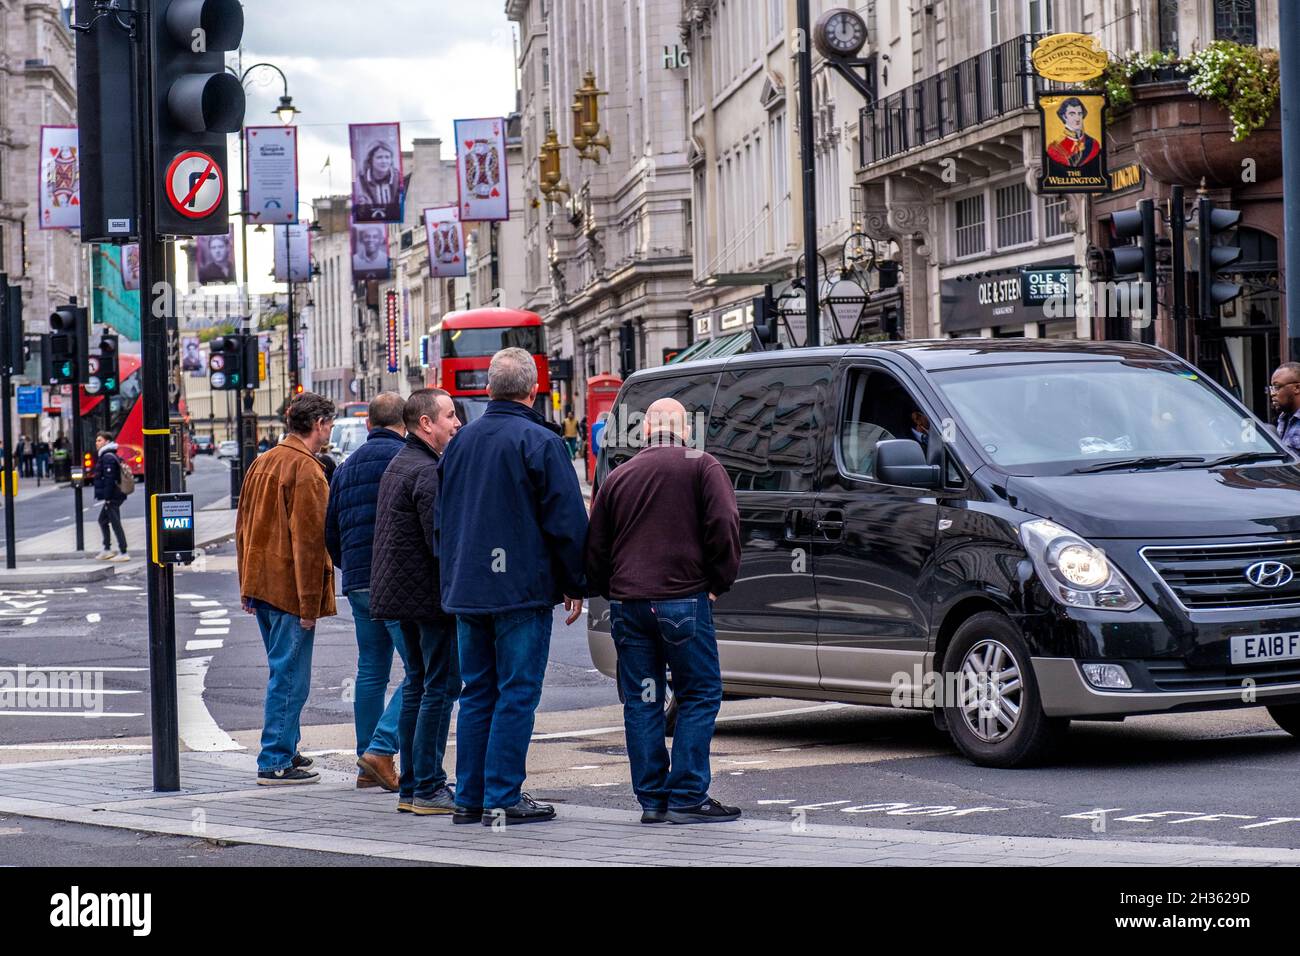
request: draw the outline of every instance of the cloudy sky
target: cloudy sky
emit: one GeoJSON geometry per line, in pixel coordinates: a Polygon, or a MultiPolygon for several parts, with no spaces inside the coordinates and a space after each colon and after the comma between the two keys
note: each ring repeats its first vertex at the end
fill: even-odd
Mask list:
{"type": "MultiPolygon", "coordinates": [[[[515,109],[514,26],[504,15],[504,0],[245,0],[244,67],[267,60],[284,70],[294,102],[298,108],[300,196],[304,201],[347,191],[350,174],[348,123],[400,121],[404,149],[416,138],[442,137],[444,156],[452,156],[453,119],[505,115],[515,109]]],[[[247,125],[278,123],[272,112],[283,90],[275,71],[261,68],[248,77],[247,125]]],[[[272,262],[269,236],[249,234],[253,291],[268,291],[272,262]]],[[[231,138],[231,187],[238,189],[237,139],[231,138]]],[[[307,219],[311,211],[304,206],[299,213],[307,219]]]]}

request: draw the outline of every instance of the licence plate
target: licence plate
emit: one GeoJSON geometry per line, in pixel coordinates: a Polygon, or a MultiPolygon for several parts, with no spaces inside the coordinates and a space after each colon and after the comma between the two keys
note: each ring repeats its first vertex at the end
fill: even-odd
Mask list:
{"type": "Polygon", "coordinates": [[[1232,636],[1231,641],[1231,663],[1236,664],[1248,664],[1300,659],[1300,632],[1280,634],[1232,636]]]}

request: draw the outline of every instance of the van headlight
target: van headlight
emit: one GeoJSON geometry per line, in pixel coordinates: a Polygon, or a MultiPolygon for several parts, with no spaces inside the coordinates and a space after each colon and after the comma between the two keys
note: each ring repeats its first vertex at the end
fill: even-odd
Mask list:
{"type": "Polygon", "coordinates": [[[1019,528],[1022,543],[1044,586],[1054,599],[1063,605],[1117,611],[1130,611],[1142,606],[1143,601],[1119,570],[1110,563],[1103,551],[1076,534],[1049,520],[1039,519],[1025,522],[1019,528]]]}

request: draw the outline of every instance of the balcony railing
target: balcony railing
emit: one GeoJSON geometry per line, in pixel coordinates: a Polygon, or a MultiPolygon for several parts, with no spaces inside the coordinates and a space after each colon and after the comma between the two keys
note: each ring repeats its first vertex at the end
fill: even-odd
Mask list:
{"type": "Polygon", "coordinates": [[[1036,35],[1025,34],[1010,39],[860,110],[860,167],[868,165],[1034,105],[1034,92],[1057,85],[1041,79],[1033,70],[1030,58],[1036,35]]]}

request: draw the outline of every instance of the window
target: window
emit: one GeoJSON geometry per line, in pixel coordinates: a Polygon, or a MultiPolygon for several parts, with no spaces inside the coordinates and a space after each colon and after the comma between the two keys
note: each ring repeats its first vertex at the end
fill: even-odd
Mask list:
{"type": "Polygon", "coordinates": [[[1028,10],[1029,32],[1033,34],[1051,33],[1055,31],[1053,0],[1028,0],[1028,10]]]}
{"type": "Polygon", "coordinates": [[[1157,25],[1159,44],[1159,49],[1168,52],[1178,52],[1178,30],[1177,25],[1179,0],[1158,0],[1157,25]]]}
{"type": "Polygon", "coordinates": [[[1245,45],[1254,46],[1257,41],[1255,0],[1214,0],[1214,34],[1216,40],[1229,40],[1245,45]]]}
{"type": "Polygon", "coordinates": [[[1032,199],[1028,189],[1022,182],[1013,185],[999,188],[995,191],[997,247],[1004,248],[1032,242],[1034,238],[1032,207],[1032,199]]]}
{"type": "Polygon", "coordinates": [[[709,422],[706,449],[725,467],[737,491],[788,491],[805,492],[814,490],[818,462],[817,441],[824,427],[825,403],[832,377],[829,365],[749,368],[723,373],[709,422]]]}
{"type": "Polygon", "coordinates": [[[1068,198],[1064,195],[1050,195],[1044,198],[1043,207],[1044,238],[1053,238],[1070,234],[1070,227],[1064,220],[1064,215],[1068,205],[1068,198]]]}
{"type": "Polygon", "coordinates": [[[986,247],[984,198],[983,193],[957,200],[954,204],[954,212],[956,255],[960,258],[984,252],[986,247]]]}
{"type": "Polygon", "coordinates": [[[988,23],[989,33],[988,46],[993,46],[998,44],[1000,37],[999,10],[1000,0],[988,0],[988,23]]]}
{"type": "MultiPolygon", "coordinates": [[[[653,402],[662,398],[673,398],[679,401],[686,410],[692,433],[692,446],[699,448],[707,428],[708,414],[718,382],[718,375],[703,376],[693,375],[656,378],[642,381],[628,387],[622,392],[610,418],[606,420],[606,432],[602,441],[606,466],[612,469],[632,457],[641,445],[641,431],[646,411],[653,402]]],[[[594,375],[594,364],[590,367],[594,375]]]]}
{"type": "Polygon", "coordinates": [[[854,370],[847,391],[846,406],[837,437],[839,465],[845,473],[874,480],[876,448],[881,440],[906,439],[920,440],[924,448],[929,426],[929,419],[904,386],[892,375],[883,370],[854,370]]]}

